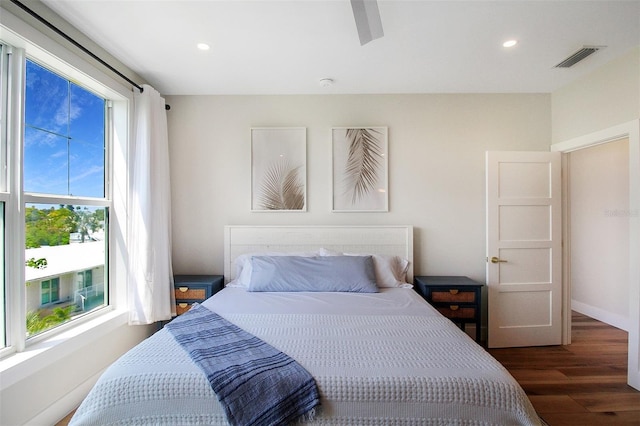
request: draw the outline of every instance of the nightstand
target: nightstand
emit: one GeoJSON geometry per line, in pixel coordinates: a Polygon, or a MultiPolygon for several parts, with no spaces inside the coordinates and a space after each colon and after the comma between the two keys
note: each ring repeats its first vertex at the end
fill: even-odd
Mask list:
{"type": "Polygon", "coordinates": [[[414,278],[415,288],[423,297],[427,302],[433,306],[442,314],[458,325],[464,331],[466,323],[475,323],[476,331],[475,341],[480,343],[481,339],[481,295],[483,284],[477,282],[463,276],[417,276],[414,278]]]}
{"type": "Polygon", "coordinates": [[[224,287],[223,275],[174,275],[174,287],[176,303],[176,311],[177,315],[183,314],[189,310],[192,304],[196,302],[200,303],[219,291],[224,287]]]}

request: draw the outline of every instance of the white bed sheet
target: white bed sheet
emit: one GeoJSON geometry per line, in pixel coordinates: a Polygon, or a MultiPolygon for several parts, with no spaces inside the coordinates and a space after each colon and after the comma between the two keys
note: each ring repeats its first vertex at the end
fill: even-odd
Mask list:
{"type": "MultiPolygon", "coordinates": [[[[226,288],[202,304],[296,359],[314,376],[321,394],[322,407],[311,425],[457,425],[539,425],[539,420],[523,390],[502,366],[462,331],[432,308],[411,289],[389,288],[373,294],[338,293],[251,293],[239,288],[226,288]]],[[[166,330],[162,330],[132,350],[106,371],[75,415],[71,424],[226,424],[221,407],[204,376],[166,330]]]]}

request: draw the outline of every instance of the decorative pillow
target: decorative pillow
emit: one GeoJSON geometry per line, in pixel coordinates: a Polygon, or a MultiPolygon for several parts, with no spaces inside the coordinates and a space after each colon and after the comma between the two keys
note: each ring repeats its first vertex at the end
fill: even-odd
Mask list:
{"type": "Polygon", "coordinates": [[[252,266],[251,259],[255,256],[292,256],[309,257],[318,256],[318,252],[262,252],[260,253],[249,253],[238,256],[234,261],[236,269],[235,278],[226,285],[228,287],[235,287],[248,288],[250,282],[252,271],[252,266]]]}
{"type": "MultiPolygon", "coordinates": [[[[379,288],[388,287],[399,287],[412,288],[413,286],[407,282],[407,273],[409,265],[409,261],[399,256],[375,254],[370,254],[373,258],[377,284],[379,288]]],[[[369,254],[359,254],[343,253],[321,247],[318,252],[322,256],[365,256],[369,254]]]]}
{"type": "Polygon", "coordinates": [[[378,292],[375,279],[373,260],[371,256],[338,256],[324,257],[320,256],[312,257],[288,256],[253,256],[252,261],[252,272],[248,291],[257,292],[265,291],[276,292],[297,292],[301,291],[316,292],[350,292],[373,293],[378,292]]]}

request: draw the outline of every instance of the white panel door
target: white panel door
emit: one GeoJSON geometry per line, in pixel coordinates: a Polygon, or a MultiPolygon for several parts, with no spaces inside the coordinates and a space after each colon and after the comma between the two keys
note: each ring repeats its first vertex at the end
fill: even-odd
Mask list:
{"type": "Polygon", "coordinates": [[[561,157],[559,152],[486,152],[487,226],[488,341],[488,347],[511,347],[553,345],[561,344],[562,251],[561,242],[561,157]]]}

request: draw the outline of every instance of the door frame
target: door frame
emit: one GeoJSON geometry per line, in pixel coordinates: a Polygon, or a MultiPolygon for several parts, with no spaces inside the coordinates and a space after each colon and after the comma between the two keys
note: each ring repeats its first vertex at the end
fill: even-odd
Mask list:
{"type": "MultiPolygon", "coordinates": [[[[629,265],[629,308],[628,353],[628,385],[640,390],[640,267],[637,261],[640,256],[640,189],[640,118],[595,132],[551,145],[551,151],[558,151],[564,154],[577,150],[610,142],[624,138],[628,138],[629,142],[629,226],[630,230],[629,265]]],[[[563,293],[563,318],[562,322],[563,338],[563,344],[569,344],[571,340],[571,293],[570,246],[569,241],[570,223],[567,210],[567,199],[563,197],[563,293]]],[[[567,187],[567,175],[563,172],[563,192],[567,187]]],[[[566,156],[563,154],[563,170],[566,165],[566,156]]]]}

